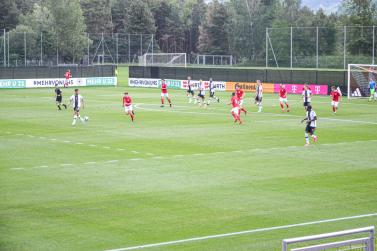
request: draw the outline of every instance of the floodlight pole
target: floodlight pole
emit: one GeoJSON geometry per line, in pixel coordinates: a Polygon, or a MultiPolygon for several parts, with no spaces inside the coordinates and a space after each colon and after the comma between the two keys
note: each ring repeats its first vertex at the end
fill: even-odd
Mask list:
{"type": "Polygon", "coordinates": [[[88,59],[87,60],[89,66],[90,64],[90,42],[89,33],[87,33],[87,55],[88,59]]]}
{"type": "Polygon", "coordinates": [[[151,39],[152,50],[151,48],[152,56],[152,66],[154,62],[154,52],[153,45],[154,47],[153,40],[153,34],[151,35],[152,37],[151,36],[152,41],[151,39]]]}
{"type": "Polygon", "coordinates": [[[119,48],[119,42],[118,33],[116,33],[116,63],[118,66],[119,58],[118,60],[119,56],[118,51],[119,50],[118,46],[119,48]]]}
{"type": "Polygon", "coordinates": [[[290,30],[290,68],[294,67],[293,66],[293,28],[291,25],[290,30]]]}
{"type": "Polygon", "coordinates": [[[265,44],[266,48],[265,48],[266,50],[266,57],[265,59],[266,63],[265,61],[266,67],[267,69],[268,67],[268,28],[266,28],[266,33],[265,37],[266,41],[266,46],[265,44]]]}
{"type": "Polygon", "coordinates": [[[319,28],[317,25],[316,30],[316,67],[318,70],[319,66],[319,28]]]}

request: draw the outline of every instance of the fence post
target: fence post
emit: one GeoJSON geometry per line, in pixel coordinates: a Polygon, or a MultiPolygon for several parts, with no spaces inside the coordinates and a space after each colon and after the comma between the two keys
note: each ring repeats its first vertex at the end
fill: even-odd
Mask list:
{"type": "Polygon", "coordinates": [[[317,25],[316,30],[316,67],[318,70],[319,66],[319,28],[317,25]]]}
{"type": "Polygon", "coordinates": [[[140,56],[144,55],[143,54],[143,36],[144,35],[140,34],[140,56]]]}
{"type": "Polygon", "coordinates": [[[101,39],[102,51],[102,64],[104,64],[105,51],[104,48],[104,34],[102,31],[101,35],[101,39]]]}
{"type": "Polygon", "coordinates": [[[130,58],[131,58],[130,55],[130,34],[128,34],[128,61],[129,65],[131,61],[130,58]]]}
{"type": "Polygon", "coordinates": [[[27,62],[25,61],[27,61],[26,56],[27,58],[26,53],[26,32],[24,32],[24,62],[25,68],[27,66],[27,62]]]}
{"type": "Polygon", "coordinates": [[[58,53],[59,48],[58,45],[59,47],[58,40],[59,38],[57,34],[57,38],[56,42],[57,40],[56,45],[56,63],[57,67],[58,65],[59,59],[58,61],[59,55],[59,51],[58,53]]]}
{"type": "Polygon", "coordinates": [[[8,32],[7,47],[7,64],[9,68],[10,64],[10,60],[8,59],[10,59],[10,55],[9,51],[10,49],[10,45],[9,41],[10,39],[9,32],[8,32]]]}
{"type": "Polygon", "coordinates": [[[119,58],[118,60],[119,57],[118,50],[119,43],[118,38],[118,33],[116,33],[116,64],[118,65],[119,58]]]}
{"type": "Polygon", "coordinates": [[[152,35],[151,40],[152,38],[151,42],[152,48],[151,47],[152,57],[152,65],[154,63],[154,59],[153,61],[154,55],[154,48],[153,50],[154,45],[153,40],[154,36],[152,33],[151,37],[152,35]]]}
{"type": "Polygon", "coordinates": [[[344,56],[343,54],[344,68],[345,70],[346,68],[346,46],[347,34],[347,30],[345,25],[344,27],[344,33],[343,31],[344,35],[343,48],[344,49],[343,52],[344,56]]]}
{"type": "Polygon", "coordinates": [[[89,33],[87,33],[87,55],[88,59],[87,60],[87,64],[90,65],[90,42],[89,33]]]}
{"type": "Polygon", "coordinates": [[[265,47],[266,45],[266,57],[265,59],[266,63],[265,61],[266,67],[267,69],[268,67],[268,28],[266,28],[266,33],[265,35],[266,43],[265,47]]]}
{"type": "Polygon", "coordinates": [[[291,25],[290,30],[290,68],[294,67],[293,66],[293,28],[291,25]]]}
{"type": "Polygon", "coordinates": [[[6,66],[6,31],[4,28],[3,33],[4,37],[3,38],[3,43],[4,41],[3,48],[4,59],[3,64],[5,68],[6,66]]]}
{"type": "Polygon", "coordinates": [[[372,29],[373,29],[372,47],[372,63],[374,66],[375,62],[375,26],[374,25],[372,29]]]}
{"type": "Polygon", "coordinates": [[[43,34],[41,31],[40,42],[40,64],[38,65],[42,66],[43,64],[43,34]]]}

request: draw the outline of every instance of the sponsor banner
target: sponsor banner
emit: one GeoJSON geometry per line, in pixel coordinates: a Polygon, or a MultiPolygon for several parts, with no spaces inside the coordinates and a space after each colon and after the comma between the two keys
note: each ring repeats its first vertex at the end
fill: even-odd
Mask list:
{"type": "Polygon", "coordinates": [[[11,80],[4,79],[0,79],[0,88],[25,88],[26,86],[26,80],[21,80],[9,79],[11,80]]]}
{"type": "Polygon", "coordinates": [[[94,77],[92,78],[86,78],[86,86],[116,86],[117,84],[117,78],[115,77],[94,77]]]}
{"type": "MultiPolygon", "coordinates": [[[[311,90],[313,95],[328,95],[328,86],[326,85],[318,85],[310,84],[309,86],[311,90]]],[[[284,84],[288,94],[301,94],[303,90],[304,86],[304,84],[284,84]]],[[[280,84],[276,84],[275,83],[274,88],[275,93],[278,93],[280,88],[280,84]]]]}
{"type": "MultiPolygon", "coordinates": [[[[181,80],[165,79],[166,85],[167,83],[167,88],[170,89],[181,89],[182,83],[181,85],[181,80]]],[[[163,81],[159,80],[159,87],[161,87],[162,82],[163,81]]]]}
{"type": "Polygon", "coordinates": [[[136,87],[153,88],[159,88],[159,79],[151,79],[133,78],[129,78],[129,86],[132,87],[136,87]]]}
{"type": "MultiPolygon", "coordinates": [[[[218,81],[213,81],[213,82],[215,86],[215,90],[218,91],[226,91],[226,82],[218,81]]],[[[200,86],[200,81],[192,80],[190,82],[192,85],[192,89],[194,90],[198,90],[200,86]]],[[[181,88],[184,89],[188,89],[188,82],[187,80],[183,80],[181,81],[182,85],[181,88]]],[[[205,89],[208,90],[209,88],[209,81],[203,81],[204,85],[205,85],[205,89]]]]}
{"type": "MultiPolygon", "coordinates": [[[[26,88],[31,88],[50,87],[55,87],[56,85],[60,86],[64,86],[64,85],[67,81],[65,78],[48,78],[44,79],[26,79],[26,88]]],[[[72,78],[68,80],[68,82],[68,86],[85,86],[85,78],[72,78]]]]}
{"type": "MultiPolygon", "coordinates": [[[[255,92],[256,90],[256,82],[226,82],[226,91],[235,91],[235,85],[237,84],[246,92],[255,92]]],[[[274,84],[270,83],[263,83],[263,93],[274,93],[274,84]]]]}

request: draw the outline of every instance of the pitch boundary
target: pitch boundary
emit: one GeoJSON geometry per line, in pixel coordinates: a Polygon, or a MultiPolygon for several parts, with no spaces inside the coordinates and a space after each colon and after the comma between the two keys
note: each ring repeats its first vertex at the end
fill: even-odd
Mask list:
{"type": "Polygon", "coordinates": [[[146,244],[137,246],[133,246],[122,248],[105,250],[108,251],[123,251],[141,249],[154,247],[158,247],[176,244],[205,240],[233,236],[263,232],[285,229],[304,226],[333,222],[370,217],[377,216],[377,213],[369,213],[371,214],[366,214],[337,218],[321,220],[301,223],[286,225],[270,227],[254,229],[236,232],[233,232],[221,234],[196,237],[178,240],[163,242],[150,244],[146,244]]]}

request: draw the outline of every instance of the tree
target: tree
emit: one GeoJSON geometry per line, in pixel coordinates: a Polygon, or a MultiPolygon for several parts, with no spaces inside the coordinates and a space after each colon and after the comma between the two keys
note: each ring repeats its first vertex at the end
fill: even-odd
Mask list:
{"type": "Polygon", "coordinates": [[[81,6],[83,10],[83,14],[85,18],[85,23],[87,28],[87,32],[96,34],[105,33],[113,33],[113,28],[111,10],[110,0],[81,0],[81,6]]]}
{"type": "Polygon", "coordinates": [[[1,0],[0,3],[0,29],[5,29],[10,30],[16,26],[18,22],[18,13],[19,15],[15,2],[12,0],[1,0]]]}
{"type": "Polygon", "coordinates": [[[197,53],[198,51],[197,46],[199,42],[200,31],[199,30],[200,25],[202,24],[205,18],[207,7],[203,0],[197,0],[192,6],[190,9],[189,15],[188,15],[186,23],[187,26],[186,31],[186,35],[188,43],[186,51],[189,53],[193,53],[191,52],[197,53]]]}
{"type": "Polygon", "coordinates": [[[124,24],[124,29],[125,33],[134,34],[154,34],[156,30],[154,18],[150,9],[147,3],[142,0],[134,0],[130,2],[129,7],[126,12],[125,19],[123,20],[124,24]]]}
{"type": "Polygon", "coordinates": [[[165,52],[177,51],[183,51],[184,49],[183,44],[184,40],[183,25],[179,17],[178,9],[171,4],[169,4],[165,1],[163,1],[154,8],[152,10],[154,16],[156,27],[156,39],[158,43],[160,48],[165,52]]]}
{"type": "Polygon", "coordinates": [[[59,56],[66,62],[75,62],[82,59],[86,49],[88,42],[85,31],[86,31],[86,26],[84,22],[84,19],[79,0],[49,0],[51,13],[53,14],[54,20],[54,24],[52,28],[54,28],[57,34],[58,39],[57,42],[59,52],[59,56]]]}
{"type": "Polygon", "coordinates": [[[200,53],[216,54],[220,55],[229,54],[228,31],[229,27],[228,22],[228,14],[226,9],[224,5],[215,0],[209,4],[205,19],[203,23],[199,28],[200,33],[199,40],[198,49],[200,53]]]}

